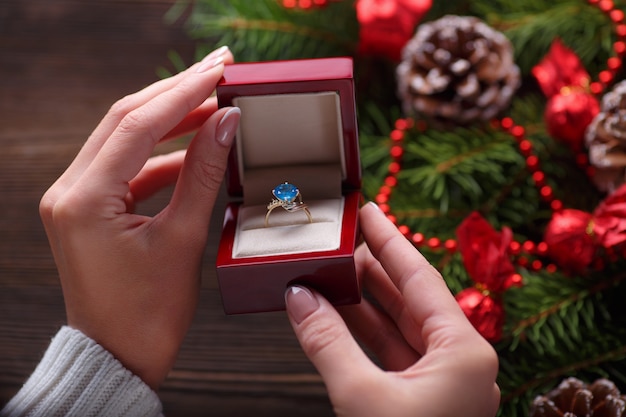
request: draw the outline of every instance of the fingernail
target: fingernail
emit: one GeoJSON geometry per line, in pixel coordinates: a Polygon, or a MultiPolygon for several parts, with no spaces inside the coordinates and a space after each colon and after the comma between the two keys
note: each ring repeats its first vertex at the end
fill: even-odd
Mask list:
{"type": "Polygon", "coordinates": [[[239,123],[241,112],[238,107],[232,107],[226,112],[218,124],[216,128],[215,139],[220,143],[225,146],[230,146],[234,137],[239,123]]]}
{"type": "Polygon", "coordinates": [[[373,206],[371,207],[375,207],[378,211],[382,213],[382,210],[375,202],[371,201],[370,201],[366,204],[373,206]]]}
{"type": "Polygon", "coordinates": [[[307,288],[299,286],[293,286],[288,288],[285,294],[285,301],[289,309],[292,318],[299,324],[319,308],[320,305],[316,297],[307,288]]]}
{"type": "Polygon", "coordinates": [[[196,72],[198,73],[202,73],[223,63],[224,61],[222,57],[216,57],[218,58],[206,59],[208,60],[203,60],[198,68],[197,68],[196,72]]]}
{"type": "Polygon", "coordinates": [[[205,62],[215,58],[223,56],[229,49],[226,45],[218,48],[214,50],[205,57],[201,62],[205,62]]]}

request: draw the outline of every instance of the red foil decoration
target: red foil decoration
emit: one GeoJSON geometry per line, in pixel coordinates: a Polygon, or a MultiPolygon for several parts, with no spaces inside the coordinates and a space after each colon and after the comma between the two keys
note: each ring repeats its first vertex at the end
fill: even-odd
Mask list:
{"type": "Polygon", "coordinates": [[[544,115],[548,132],[552,137],[565,143],[575,152],[579,152],[582,148],[586,128],[600,110],[600,105],[596,97],[589,92],[590,77],[577,55],[563,44],[559,39],[555,39],[548,54],[541,62],[532,69],[532,73],[535,77],[544,94],[548,99],[544,115]]]}
{"type": "Polygon", "coordinates": [[[571,273],[580,273],[587,269],[594,259],[596,252],[596,247],[593,236],[593,223],[591,214],[580,210],[572,209],[565,209],[555,213],[546,227],[544,239],[548,247],[548,255],[558,266],[571,273]]]}
{"type": "Polygon", "coordinates": [[[605,248],[609,248],[626,242],[626,184],[624,184],[604,200],[600,204],[593,213],[593,233],[596,239],[597,243],[605,248]]]}
{"type": "Polygon", "coordinates": [[[493,298],[486,293],[474,287],[463,290],[456,295],[456,300],[468,318],[470,322],[483,337],[488,341],[492,343],[498,342],[502,336],[502,330],[504,323],[504,309],[502,301],[493,298]]]}
{"type": "Polygon", "coordinates": [[[400,61],[402,48],[413,35],[417,24],[429,10],[432,4],[432,0],[357,0],[356,4],[357,18],[360,24],[359,43],[359,53],[366,55],[381,56],[386,57],[394,61],[400,61]]]}
{"type": "Polygon", "coordinates": [[[497,232],[479,213],[473,212],[457,228],[458,247],[463,259],[466,270],[476,284],[474,288],[469,288],[457,294],[456,299],[470,321],[486,340],[496,342],[500,340],[504,321],[504,309],[500,295],[513,285],[521,286],[521,276],[516,273],[508,253],[508,249],[513,238],[511,228],[504,227],[501,232],[497,232]]]}

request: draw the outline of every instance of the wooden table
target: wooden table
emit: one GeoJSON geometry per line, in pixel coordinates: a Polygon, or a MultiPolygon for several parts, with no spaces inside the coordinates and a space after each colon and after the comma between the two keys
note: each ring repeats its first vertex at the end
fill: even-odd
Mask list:
{"type": "MultiPolygon", "coordinates": [[[[190,64],[194,47],[185,36],[180,24],[167,26],[162,18],[174,0],[0,0],[0,406],[7,402],[35,367],[51,337],[64,322],[64,308],[56,270],[38,214],[38,203],[42,194],[64,170],[94,127],[115,100],[157,80],[156,68],[168,65],[167,51],[176,49],[190,64]]],[[[223,194],[216,210],[203,270],[203,286],[197,316],[174,368],[160,393],[167,416],[330,416],[332,412],[323,383],[298,346],[284,313],[227,316],[223,314],[214,271],[214,259],[225,198],[223,194]]],[[[148,212],[158,210],[168,196],[160,195],[142,208],[148,212]]]]}

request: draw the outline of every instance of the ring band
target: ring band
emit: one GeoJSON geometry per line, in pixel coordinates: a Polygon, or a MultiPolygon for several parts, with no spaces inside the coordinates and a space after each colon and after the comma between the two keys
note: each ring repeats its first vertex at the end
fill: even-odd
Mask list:
{"type": "Polygon", "coordinates": [[[307,205],[303,203],[301,194],[298,188],[295,185],[285,182],[273,188],[272,193],[275,198],[267,206],[267,213],[265,219],[265,227],[269,227],[269,218],[271,213],[275,208],[280,207],[289,212],[304,211],[310,223],[313,222],[310,212],[307,205]]]}

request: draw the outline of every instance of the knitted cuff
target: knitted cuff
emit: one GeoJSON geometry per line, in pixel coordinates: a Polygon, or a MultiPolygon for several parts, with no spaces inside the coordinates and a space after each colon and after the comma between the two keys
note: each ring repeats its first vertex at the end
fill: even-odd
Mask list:
{"type": "Polygon", "coordinates": [[[44,356],[34,372],[22,388],[0,413],[0,417],[33,416],[161,416],[162,407],[158,396],[138,377],[134,375],[101,346],[78,330],[63,326],[53,339],[44,356]]]}

